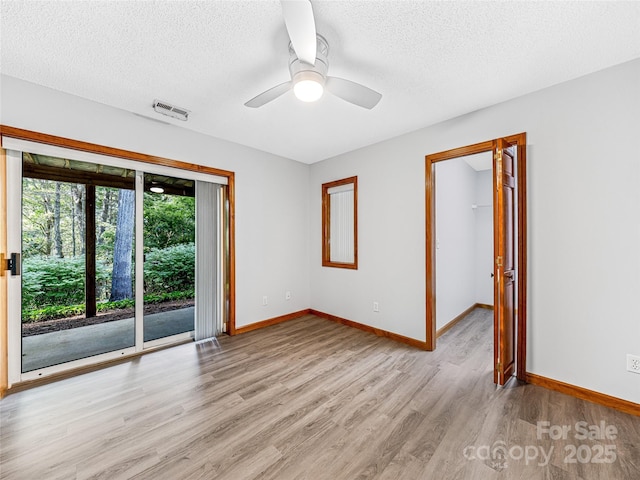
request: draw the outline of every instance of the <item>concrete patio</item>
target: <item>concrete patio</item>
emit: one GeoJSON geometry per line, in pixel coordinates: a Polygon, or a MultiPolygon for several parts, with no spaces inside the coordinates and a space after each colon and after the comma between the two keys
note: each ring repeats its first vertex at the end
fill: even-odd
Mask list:
{"type": "MultiPolygon", "coordinates": [[[[126,348],[134,345],[134,318],[109,322],[25,337],[22,340],[22,371],[27,372],[83,358],[126,348]]],[[[144,318],[144,342],[182,333],[192,331],[194,327],[194,307],[180,309],[147,315],[144,318]]]]}

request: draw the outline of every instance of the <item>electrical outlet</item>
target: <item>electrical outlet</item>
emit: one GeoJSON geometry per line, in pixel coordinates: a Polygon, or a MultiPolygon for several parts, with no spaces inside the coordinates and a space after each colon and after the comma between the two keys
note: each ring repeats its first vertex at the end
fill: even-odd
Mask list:
{"type": "Polygon", "coordinates": [[[377,302],[373,302],[373,312],[379,312],[379,303],[377,302]]]}
{"type": "Polygon", "coordinates": [[[640,374],[640,356],[633,355],[629,354],[627,354],[627,370],[630,372],[636,373],[640,374]]]}
{"type": "Polygon", "coordinates": [[[263,296],[262,300],[262,304],[263,306],[267,306],[268,304],[268,298],[265,294],[265,296],[263,296]]]}
{"type": "Polygon", "coordinates": [[[287,301],[291,299],[291,293],[290,291],[286,291],[285,296],[285,300],[287,300],[287,301]]]}

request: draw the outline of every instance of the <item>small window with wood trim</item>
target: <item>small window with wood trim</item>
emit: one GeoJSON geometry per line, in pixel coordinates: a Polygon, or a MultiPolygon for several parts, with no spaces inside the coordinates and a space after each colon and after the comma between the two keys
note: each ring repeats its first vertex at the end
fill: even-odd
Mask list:
{"type": "Polygon", "coordinates": [[[322,184],[322,265],[330,267],[357,269],[357,176],[322,184]]]}

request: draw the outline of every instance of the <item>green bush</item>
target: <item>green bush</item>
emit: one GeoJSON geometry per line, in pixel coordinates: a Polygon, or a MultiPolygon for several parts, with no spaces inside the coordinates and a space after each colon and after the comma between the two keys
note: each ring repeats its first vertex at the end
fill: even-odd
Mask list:
{"type": "MultiPolygon", "coordinates": [[[[22,298],[23,318],[61,318],[80,314],[84,312],[85,291],[85,257],[61,258],[37,256],[23,259],[22,298]]],[[[193,292],[195,281],[195,245],[191,242],[162,249],[154,249],[146,254],[145,268],[145,298],[148,303],[152,303],[185,298],[183,292],[193,292]],[[172,298],[173,293],[178,297],[172,298]]],[[[97,259],[96,264],[96,295],[99,302],[108,298],[110,293],[112,266],[97,259]]],[[[133,299],[121,301],[126,304],[133,305],[133,299]]],[[[98,303],[98,309],[104,303],[98,303]]]]}
{"type": "Polygon", "coordinates": [[[191,299],[195,298],[195,290],[192,288],[184,291],[180,291],[168,292],[160,294],[154,294],[144,295],[145,304],[154,304],[172,301],[191,299]]]}
{"type": "MultiPolygon", "coordinates": [[[[22,314],[22,323],[29,323],[69,317],[83,314],[85,311],[84,303],[81,304],[60,306],[50,306],[42,308],[35,308],[23,309],[22,314]]],[[[172,301],[190,299],[196,297],[193,288],[185,291],[169,292],[161,294],[145,295],[144,300],[145,304],[154,304],[172,301]]],[[[134,307],[136,302],[132,299],[127,299],[111,302],[105,301],[97,304],[97,312],[103,312],[111,310],[125,309],[134,307]]]]}
{"type": "MultiPolygon", "coordinates": [[[[22,302],[23,308],[42,308],[50,306],[62,306],[78,304],[84,301],[85,293],[85,262],[84,255],[70,258],[61,258],[41,256],[24,258],[22,268],[22,302]]],[[[110,277],[110,269],[101,262],[96,261],[96,282],[98,291],[103,290],[107,287],[110,277]]]]}
{"type": "Polygon", "coordinates": [[[192,242],[169,247],[162,249],[154,249],[146,254],[145,264],[144,268],[145,274],[145,294],[152,294],[179,291],[183,291],[193,289],[195,284],[195,246],[192,242]]]}
{"type": "Polygon", "coordinates": [[[75,316],[83,314],[85,311],[84,303],[79,305],[61,306],[51,306],[35,309],[22,309],[22,322],[25,323],[35,322],[53,319],[63,318],[75,316]]]}

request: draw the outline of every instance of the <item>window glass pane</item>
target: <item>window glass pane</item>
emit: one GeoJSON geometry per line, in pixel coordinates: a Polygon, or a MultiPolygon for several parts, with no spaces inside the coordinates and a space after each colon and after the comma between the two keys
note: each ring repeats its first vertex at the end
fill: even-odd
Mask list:
{"type": "Polygon", "coordinates": [[[22,246],[23,264],[22,287],[22,373],[134,346],[134,278],[133,253],[135,218],[133,206],[134,189],[133,172],[123,169],[115,169],[103,165],[24,153],[22,191],[22,246]]]}
{"type": "Polygon", "coordinates": [[[323,221],[322,228],[322,262],[323,266],[353,269],[357,269],[357,176],[322,184],[322,217],[323,221]]]}
{"type": "Polygon", "coordinates": [[[148,342],[194,330],[195,268],[195,181],[187,179],[145,173],[144,178],[143,222],[144,230],[144,341],[148,342]]]}
{"type": "Polygon", "coordinates": [[[330,209],[331,213],[330,226],[331,230],[330,241],[330,260],[333,262],[350,263],[354,263],[354,241],[353,237],[354,225],[354,198],[353,189],[336,193],[330,194],[330,209]]]}

